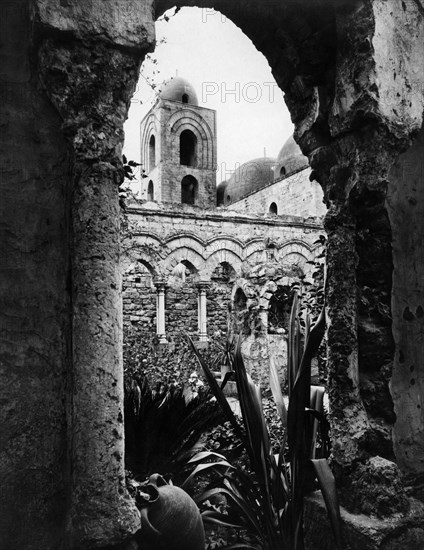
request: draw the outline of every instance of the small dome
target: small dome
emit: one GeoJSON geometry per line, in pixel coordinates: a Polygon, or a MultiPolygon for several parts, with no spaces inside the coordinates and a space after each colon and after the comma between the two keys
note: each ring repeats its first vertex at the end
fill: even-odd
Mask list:
{"type": "Polygon", "coordinates": [[[274,171],[274,177],[277,179],[288,175],[302,168],[306,168],[309,164],[308,159],[301,151],[293,136],[291,136],[285,143],[279,153],[277,158],[277,162],[274,171]]]}
{"type": "Polygon", "coordinates": [[[162,90],[159,95],[161,99],[176,101],[189,104],[199,106],[197,95],[193,87],[188,81],[183,78],[179,77],[175,77],[166,82],[162,90]]]}
{"type": "Polygon", "coordinates": [[[273,181],[274,177],[274,168],[277,162],[275,158],[261,157],[247,162],[240,166],[230,177],[226,186],[224,196],[224,204],[226,205],[242,198],[251,193],[261,189],[273,181]]]}

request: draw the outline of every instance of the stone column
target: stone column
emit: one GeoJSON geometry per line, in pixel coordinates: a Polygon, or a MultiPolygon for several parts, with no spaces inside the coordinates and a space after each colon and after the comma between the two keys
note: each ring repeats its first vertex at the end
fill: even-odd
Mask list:
{"type": "Polygon", "coordinates": [[[166,335],[165,322],[165,297],[166,283],[164,279],[157,279],[154,281],[157,291],[157,304],[156,317],[157,329],[156,331],[159,338],[159,343],[163,344],[167,343],[166,335]]]}
{"type": "Polygon", "coordinates": [[[208,342],[207,329],[207,312],[206,295],[206,291],[209,286],[207,282],[201,282],[197,284],[198,292],[198,324],[199,338],[199,342],[208,342]]]}
{"type": "MultiPolygon", "coordinates": [[[[67,548],[82,550],[114,546],[123,542],[140,528],[140,517],[135,503],[126,490],[125,479],[124,444],[121,276],[119,266],[120,209],[118,199],[118,188],[123,179],[121,152],[123,137],[122,125],[126,117],[128,104],[137,79],[139,64],[136,56],[101,44],[86,46],[81,42],[45,40],[39,51],[40,78],[51,101],[60,114],[72,148],[72,188],[68,192],[70,207],[70,264],[66,280],[71,305],[67,317],[72,324],[72,337],[63,343],[71,356],[66,383],[66,415],[61,432],[67,435],[67,448],[62,449],[61,464],[67,459],[66,501],[67,517],[62,520],[64,543],[67,548]]],[[[58,542],[50,546],[36,545],[47,550],[64,546],[58,542]]],[[[53,414],[49,410],[46,419],[53,414]]]]}

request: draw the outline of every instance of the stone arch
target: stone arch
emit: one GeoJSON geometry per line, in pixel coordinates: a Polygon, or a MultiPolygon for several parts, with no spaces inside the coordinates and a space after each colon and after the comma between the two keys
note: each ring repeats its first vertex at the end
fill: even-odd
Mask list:
{"type": "Polygon", "coordinates": [[[180,286],[186,282],[187,276],[190,276],[193,280],[197,280],[199,276],[198,274],[198,270],[189,260],[185,259],[186,260],[182,260],[175,265],[168,276],[168,285],[175,287],[180,286]],[[174,282],[177,281],[177,284],[174,282]]]}
{"type": "Polygon", "coordinates": [[[159,264],[165,258],[163,243],[159,237],[152,235],[148,235],[145,237],[141,235],[138,235],[127,241],[123,241],[121,257],[121,265],[123,270],[125,271],[126,267],[132,263],[140,261],[144,262],[148,268],[153,270],[155,276],[160,276],[159,264]]]}
{"type": "Polygon", "coordinates": [[[248,280],[243,278],[238,278],[235,283],[232,290],[231,297],[232,303],[236,293],[238,289],[241,289],[245,295],[247,299],[252,300],[257,299],[257,294],[255,289],[252,285],[248,280]]]}
{"type": "Polygon", "coordinates": [[[287,242],[280,246],[278,256],[281,261],[287,256],[291,254],[298,254],[303,257],[308,261],[312,261],[317,253],[323,249],[320,245],[315,245],[311,244],[306,241],[298,240],[292,240],[287,242]]]}
{"type": "Polygon", "coordinates": [[[218,280],[223,280],[229,282],[235,279],[237,274],[232,264],[227,261],[224,261],[219,263],[211,273],[211,280],[217,279],[218,280]]]}
{"type": "Polygon", "coordinates": [[[158,272],[154,265],[152,261],[148,256],[144,254],[140,254],[137,258],[137,262],[144,266],[147,270],[151,273],[152,277],[156,277],[158,274],[158,272]]]}
{"type": "Polygon", "coordinates": [[[196,250],[189,248],[184,247],[176,249],[170,253],[162,264],[163,271],[169,274],[175,266],[179,263],[186,261],[190,262],[194,267],[199,274],[200,275],[204,273],[205,269],[205,261],[203,257],[196,250]]]}
{"type": "Polygon", "coordinates": [[[172,251],[179,249],[190,249],[195,250],[197,254],[203,258],[205,257],[205,244],[203,240],[197,235],[193,233],[184,232],[186,233],[179,233],[176,235],[171,236],[164,241],[164,244],[166,244],[167,250],[172,251]]]}
{"type": "MultiPolygon", "coordinates": [[[[154,281],[158,274],[157,270],[154,266],[153,262],[150,261],[150,257],[146,259],[142,254],[131,266],[131,270],[127,270],[123,278],[123,298],[125,301],[125,283],[133,283],[138,286],[143,285],[144,289],[154,290],[154,281]],[[147,271],[148,277],[146,274],[147,271]]],[[[144,292],[141,289],[140,292],[144,292]]]]}
{"type": "Polygon", "coordinates": [[[244,247],[242,242],[238,238],[226,235],[224,236],[218,236],[213,238],[209,240],[205,249],[205,256],[209,257],[220,250],[227,250],[233,252],[238,258],[242,259],[244,255],[244,247]]]}
{"type": "Polygon", "coordinates": [[[206,267],[209,278],[217,267],[219,265],[225,262],[231,265],[236,273],[240,273],[240,269],[242,262],[241,257],[237,255],[234,251],[223,248],[213,253],[207,258],[206,267]]]}
{"type": "Polygon", "coordinates": [[[170,116],[168,123],[170,134],[179,142],[174,142],[174,151],[179,153],[180,135],[186,130],[192,131],[197,140],[197,168],[212,169],[216,168],[216,161],[214,147],[213,133],[207,121],[199,114],[189,109],[184,109],[170,116]]]}
{"type": "Polygon", "coordinates": [[[164,243],[161,237],[156,234],[147,232],[142,230],[137,230],[131,239],[127,239],[123,241],[122,249],[125,254],[131,254],[135,251],[149,249],[152,255],[154,253],[156,257],[160,258],[164,257],[165,253],[164,247],[164,243]]]}
{"type": "Polygon", "coordinates": [[[298,252],[291,252],[286,254],[279,259],[280,263],[287,267],[289,269],[293,269],[298,270],[305,276],[309,277],[312,271],[312,266],[306,262],[308,262],[308,257],[298,252]]]}
{"type": "MultiPolygon", "coordinates": [[[[390,297],[403,275],[390,250],[392,226],[387,218],[386,190],[388,169],[422,124],[423,98],[413,85],[409,91],[404,83],[417,81],[413,59],[422,59],[422,28],[419,2],[280,2],[248,2],[242,11],[239,2],[188,0],[176,5],[214,6],[236,22],[266,56],[287,99],[303,151],[310,156],[317,176],[334,208],[326,221],[329,231],[329,316],[336,329],[329,332],[332,407],[340,413],[332,419],[339,435],[332,453],[341,484],[349,485],[342,475],[352,475],[357,464],[370,465],[369,456],[380,452],[391,458],[391,426],[395,420],[375,418],[357,382],[363,364],[367,317],[358,304],[370,282],[368,258],[374,258],[373,274],[385,274],[371,290],[384,299],[388,314],[371,320],[387,341],[383,363],[374,366],[387,387],[394,350],[388,334],[391,328],[390,297]],[[408,53],[398,51],[396,34],[407,36],[414,32],[419,39],[402,42],[408,53]],[[386,445],[367,447],[377,433],[386,445]],[[386,253],[379,257],[372,253],[376,241],[386,253]],[[353,74],[362,74],[357,86],[351,87],[353,74]],[[384,25],[392,16],[394,25],[384,25]]],[[[104,272],[104,302],[119,303],[119,275],[116,269],[104,270],[105,259],[112,266],[117,257],[116,167],[121,159],[112,152],[120,148],[125,107],[134,87],[139,58],[150,49],[154,41],[150,9],[135,10],[126,23],[120,11],[103,12],[94,2],[87,10],[75,10],[72,0],[49,9],[49,2],[36,11],[38,38],[36,45],[26,33],[22,55],[28,43],[28,63],[17,63],[19,83],[25,81],[39,103],[20,107],[32,125],[36,107],[61,144],[51,144],[54,159],[65,158],[65,137],[75,157],[78,171],[74,187],[72,227],[76,242],[87,244],[71,250],[63,230],[54,217],[54,211],[70,211],[72,198],[62,199],[61,208],[52,200],[51,191],[36,186],[21,198],[21,208],[35,209],[34,215],[44,222],[47,212],[54,218],[45,242],[52,242],[52,230],[63,251],[70,250],[73,281],[80,282],[68,304],[58,297],[63,287],[43,298],[44,286],[28,285],[25,289],[41,306],[34,317],[47,310],[47,301],[55,300],[50,322],[65,329],[54,345],[40,329],[38,357],[54,353],[61,372],[74,372],[89,383],[75,386],[73,415],[91,438],[90,426],[104,424],[104,411],[94,405],[109,395],[107,415],[115,428],[120,443],[108,441],[103,432],[92,438],[96,460],[90,461],[82,444],[71,440],[68,456],[73,456],[81,476],[71,478],[75,488],[103,496],[97,508],[72,509],[77,527],[66,534],[82,547],[95,537],[99,545],[109,545],[111,534],[121,541],[139,525],[138,513],[125,494],[122,427],[116,422],[122,407],[122,387],[119,383],[119,311],[98,311],[93,273],[104,272]],[[87,305],[87,316],[76,317],[73,329],[63,319],[83,303],[87,305]],[[79,356],[64,356],[65,338],[72,331],[79,356]],[[26,80],[30,57],[37,60],[40,79],[26,80]],[[100,519],[107,503],[110,516],[97,531],[86,518],[100,519]],[[112,219],[116,226],[102,224],[87,226],[87,212],[96,219],[112,219]],[[93,373],[104,382],[91,385],[93,373]],[[52,104],[45,108],[46,95],[52,104]],[[110,378],[118,381],[111,389],[110,378]]],[[[60,407],[68,394],[46,375],[42,388],[52,401],[38,401],[37,416],[17,418],[16,424],[43,419],[44,447],[52,443],[52,457],[60,455],[66,441],[59,438],[66,412],[60,407]],[[44,419],[50,418],[53,403],[58,416],[52,428],[44,419]]],[[[29,488],[40,497],[35,504],[47,501],[55,488],[60,500],[73,495],[62,490],[63,480],[52,481],[45,472],[41,449],[31,442],[27,454],[18,456],[25,473],[37,470],[40,474],[29,488]]],[[[66,279],[69,257],[54,250],[46,270],[47,276],[66,279]]],[[[47,520],[37,530],[29,518],[34,501],[22,511],[25,535],[43,534],[46,548],[55,547],[52,537],[43,533],[47,520]]],[[[406,456],[422,449],[422,437],[404,458],[403,468],[423,475],[406,456]]],[[[35,247],[27,252],[28,270],[44,263],[35,247]]],[[[27,504],[14,498],[16,491],[14,479],[3,488],[6,500],[27,504]]],[[[36,159],[25,167],[35,182],[41,179],[36,159]]],[[[349,494],[352,504],[374,504],[372,486],[367,500],[349,494]]],[[[24,331],[14,346],[28,356],[24,331]]],[[[176,2],[158,0],[155,7],[159,14],[176,2]]],[[[60,175],[67,190],[68,169],[58,160],[60,175]]],[[[23,317],[22,305],[10,305],[13,319],[23,317]]],[[[31,19],[16,26],[20,33],[33,28],[31,19]]],[[[30,153],[42,157],[45,151],[32,141],[30,153]]],[[[11,250],[17,233],[10,230],[5,247],[11,250]]],[[[423,282],[414,284],[413,292],[422,300],[423,282]]],[[[396,412],[406,421],[411,402],[396,412]]],[[[16,228],[6,207],[5,227],[16,228]]],[[[400,329],[405,320],[397,309],[396,329],[400,329]]],[[[17,390],[21,402],[29,396],[21,385],[17,390]]],[[[12,145],[21,128],[16,124],[17,134],[6,135],[12,145]]],[[[409,304],[411,298],[406,289],[400,298],[409,304]]],[[[407,223],[405,213],[393,229],[407,223]]],[[[409,243],[407,252],[422,254],[421,245],[415,252],[409,243]]],[[[33,238],[30,223],[23,237],[33,238]]],[[[15,101],[18,94],[10,93],[7,102],[15,101]]],[[[404,212],[398,202],[394,211],[404,212]]],[[[10,283],[16,272],[11,270],[10,283]]],[[[64,524],[65,513],[59,512],[64,524]]]]}
{"type": "Polygon", "coordinates": [[[140,161],[146,172],[150,172],[159,161],[159,154],[160,149],[157,142],[156,137],[156,125],[157,121],[155,116],[152,112],[146,118],[143,126],[142,122],[142,133],[140,137],[141,157],[140,161]],[[155,141],[154,158],[155,163],[151,168],[150,163],[151,150],[150,147],[150,142],[152,135],[155,141]]]}

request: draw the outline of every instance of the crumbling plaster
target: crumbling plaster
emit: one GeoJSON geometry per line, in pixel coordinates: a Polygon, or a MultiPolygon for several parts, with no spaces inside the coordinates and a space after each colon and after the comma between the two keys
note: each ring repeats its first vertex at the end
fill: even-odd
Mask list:
{"type": "MultiPolygon", "coordinates": [[[[422,278],[411,276],[408,288],[399,283],[404,274],[399,263],[407,260],[407,274],[422,257],[422,242],[408,258],[411,244],[405,237],[406,252],[392,254],[392,239],[409,221],[393,188],[390,217],[386,200],[390,166],[423,125],[423,6],[419,0],[294,1],[290,2],[221,0],[173,2],[157,1],[155,15],[151,1],[16,0],[3,7],[9,27],[1,53],[5,68],[1,75],[5,126],[2,138],[3,235],[0,240],[3,256],[2,321],[6,334],[0,362],[4,370],[5,434],[0,463],[4,479],[1,498],[2,544],[11,549],[96,548],[119,542],[138,528],[137,511],[124,492],[122,396],[117,185],[122,179],[121,163],[122,129],[143,56],[154,47],[154,16],[173,5],[193,5],[217,8],[233,20],[265,55],[286,98],[296,128],[295,136],[310,161],[315,179],[321,183],[329,210],[325,222],[328,235],[328,289],[330,401],[332,415],[333,463],[341,487],[351,488],[346,503],[353,509],[362,508],[355,494],[360,469],[376,454],[398,461],[402,470],[422,475],[423,469],[409,449],[422,449],[423,431],[413,429],[409,439],[403,438],[402,386],[407,380],[398,361],[391,386],[392,360],[405,324],[399,314],[413,292],[414,305],[424,303],[422,278]],[[371,402],[363,385],[364,374],[368,383],[383,388],[381,402],[371,402]],[[380,335],[375,342],[385,353],[370,355],[366,345],[370,326],[380,335]],[[391,444],[393,422],[391,395],[395,400],[395,457],[391,444]],[[19,281],[19,292],[9,291],[19,281]],[[17,457],[18,472],[11,467],[17,457]],[[19,204],[19,216],[12,214],[19,204]]],[[[361,501],[366,508],[379,491],[370,484],[361,501]]],[[[409,408],[413,426],[421,413],[409,408]]],[[[407,194],[413,181],[403,178],[402,183],[407,194]]]]}

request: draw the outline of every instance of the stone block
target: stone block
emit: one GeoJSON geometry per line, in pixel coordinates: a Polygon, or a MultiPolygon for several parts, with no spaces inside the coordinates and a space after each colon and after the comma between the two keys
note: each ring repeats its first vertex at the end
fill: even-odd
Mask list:
{"type": "MultiPolygon", "coordinates": [[[[342,508],[341,511],[343,550],[422,550],[424,546],[424,503],[414,499],[409,499],[409,512],[405,514],[398,514],[382,519],[362,514],[353,514],[342,508]]],[[[305,503],[305,528],[306,550],[336,550],[335,544],[323,499],[319,491],[307,496],[305,503]]]]}

